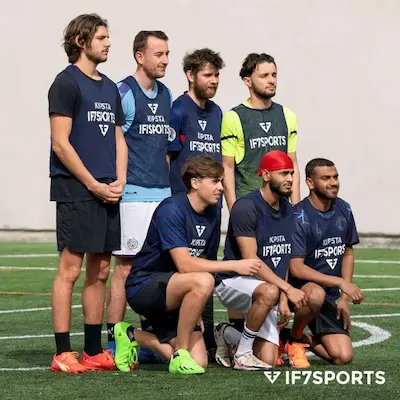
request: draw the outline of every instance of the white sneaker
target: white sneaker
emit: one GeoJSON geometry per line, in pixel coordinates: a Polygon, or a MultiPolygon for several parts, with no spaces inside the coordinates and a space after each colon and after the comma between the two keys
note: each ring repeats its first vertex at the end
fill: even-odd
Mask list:
{"type": "Polygon", "coordinates": [[[251,351],[238,356],[234,355],[234,364],[233,368],[237,370],[246,370],[250,371],[263,370],[267,370],[271,368],[272,368],[272,366],[255,357],[252,351],[251,351]]]}
{"type": "Polygon", "coordinates": [[[215,355],[215,358],[218,364],[224,367],[228,368],[232,367],[232,363],[230,355],[230,346],[226,342],[223,336],[224,329],[230,324],[225,323],[221,323],[216,326],[214,331],[217,347],[215,355]]]}

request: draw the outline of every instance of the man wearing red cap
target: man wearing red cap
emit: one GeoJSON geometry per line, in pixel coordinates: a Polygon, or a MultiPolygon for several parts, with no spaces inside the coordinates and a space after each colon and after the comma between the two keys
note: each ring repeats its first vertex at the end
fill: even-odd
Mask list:
{"type": "MultiPolygon", "coordinates": [[[[250,370],[265,369],[275,365],[278,357],[279,327],[287,324],[290,315],[288,300],[293,303],[297,310],[304,309],[309,311],[309,321],[313,318],[319,310],[312,311],[308,303],[305,291],[296,289],[287,282],[287,275],[292,245],[291,240],[294,223],[294,216],[292,208],[287,198],[291,195],[293,182],[293,162],[287,154],[281,151],[273,151],[263,156],[259,168],[258,175],[262,177],[262,187],[251,192],[236,201],[231,211],[224,255],[224,260],[235,260],[257,258],[262,261],[262,266],[256,277],[241,277],[233,273],[217,274],[216,294],[225,306],[246,315],[246,324],[239,340],[238,333],[231,324],[217,330],[226,342],[233,345],[239,343],[233,360],[235,369],[250,370]]],[[[226,366],[230,366],[230,360],[226,358],[218,362],[226,366]]],[[[297,349],[305,354],[304,345],[298,344],[297,349]]],[[[314,289],[311,284],[308,290],[314,289]]]]}

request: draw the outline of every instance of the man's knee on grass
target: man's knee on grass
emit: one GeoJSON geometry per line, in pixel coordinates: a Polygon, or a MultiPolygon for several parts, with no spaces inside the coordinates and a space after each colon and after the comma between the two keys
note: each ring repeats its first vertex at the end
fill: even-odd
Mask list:
{"type": "Polygon", "coordinates": [[[353,350],[354,349],[345,347],[343,348],[338,348],[338,349],[329,353],[332,359],[332,363],[336,365],[343,365],[350,364],[353,360],[353,350]]]}

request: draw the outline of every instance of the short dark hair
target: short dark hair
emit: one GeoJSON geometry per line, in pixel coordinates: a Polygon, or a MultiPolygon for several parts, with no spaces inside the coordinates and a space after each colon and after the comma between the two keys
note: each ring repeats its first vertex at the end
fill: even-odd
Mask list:
{"type": "Polygon", "coordinates": [[[317,158],[310,160],[307,164],[305,170],[306,178],[311,178],[313,174],[316,167],[334,167],[335,165],[333,162],[327,159],[321,158],[317,158]]]}
{"type": "Polygon", "coordinates": [[[101,26],[108,28],[108,22],[96,14],[82,14],[72,20],[64,30],[64,41],[63,45],[69,61],[72,64],[76,63],[80,56],[82,50],[76,43],[76,37],[78,36],[81,45],[85,44],[89,46],[97,30],[101,26]]]}
{"type": "Polygon", "coordinates": [[[193,178],[197,178],[201,179],[206,178],[221,178],[224,173],[224,169],[222,165],[218,162],[209,156],[196,156],[188,159],[182,171],[182,176],[183,182],[187,190],[189,191],[192,189],[191,180],[193,178]]]}
{"type": "Polygon", "coordinates": [[[245,59],[243,62],[242,67],[239,74],[241,78],[248,77],[252,75],[252,74],[259,64],[266,62],[269,63],[273,63],[276,68],[276,64],[275,61],[273,57],[264,53],[259,54],[257,53],[250,53],[245,59]]]}
{"type": "Polygon", "coordinates": [[[204,69],[207,64],[211,64],[218,70],[222,69],[225,65],[225,64],[220,55],[220,54],[208,48],[205,48],[196,50],[192,53],[187,53],[184,58],[182,63],[183,69],[185,73],[190,70],[194,76],[203,69],[204,69]]]}
{"type": "Polygon", "coordinates": [[[136,61],[136,52],[145,50],[147,46],[147,44],[148,38],[152,36],[162,40],[167,41],[169,40],[168,36],[162,31],[141,31],[135,36],[133,44],[133,54],[136,61]]]}

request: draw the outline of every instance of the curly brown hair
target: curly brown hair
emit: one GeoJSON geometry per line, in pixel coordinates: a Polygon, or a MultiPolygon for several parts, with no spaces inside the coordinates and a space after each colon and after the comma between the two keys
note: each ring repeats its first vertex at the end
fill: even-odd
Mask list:
{"type": "Polygon", "coordinates": [[[108,25],[107,21],[96,14],[82,14],[72,20],[64,30],[64,41],[63,45],[69,61],[72,64],[76,63],[80,56],[82,50],[76,43],[77,36],[81,45],[85,44],[90,47],[90,44],[97,30],[101,25],[108,29],[108,25]]]}
{"type": "Polygon", "coordinates": [[[225,65],[225,64],[220,55],[220,54],[208,48],[205,48],[196,50],[192,53],[186,54],[183,60],[183,70],[185,73],[190,70],[194,76],[198,74],[201,70],[205,68],[207,64],[211,64],[218,70],[222,69],[225,65]]]}

